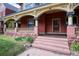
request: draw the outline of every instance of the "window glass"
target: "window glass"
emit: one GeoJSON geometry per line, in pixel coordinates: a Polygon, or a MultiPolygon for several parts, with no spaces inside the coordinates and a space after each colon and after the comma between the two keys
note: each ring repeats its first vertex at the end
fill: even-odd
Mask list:
{"type": "Polygon", "coordinates": [[[28,23],[28,27],[34,27],[34,20],[33,19],[29,19],[28,23]]]}

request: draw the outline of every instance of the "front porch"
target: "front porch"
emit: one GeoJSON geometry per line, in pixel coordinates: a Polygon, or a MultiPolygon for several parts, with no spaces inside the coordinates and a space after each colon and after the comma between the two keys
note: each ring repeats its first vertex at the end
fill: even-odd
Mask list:
{"type": "Polygon", "coordinates": [[[33,34],[34,35],[38,35],[36,36],[41,35],[58,35],[56,34],[61,35],[66,35],[69,41],[71,38],[75,38],[76,36],[76,32],[75,28],[78,26],[79,22],[78,18],[79,20],[79,7],[78,7],[76,8],[72,11],[67,11],[63,9],[47,9],[47,11],[42,11],[44,12],[38,13],[38,14],[33,16],[31,15],[25,15],[24,13],[24,16],[17,17],[17,20],[14,16],[15,21],[12,29],[10,30],[11,29],[6,29],[5,33],[9,32],[7,33],[13,33],[13,35],[19,33],[18,36],[19,34],[22,35],[22,34],[26,36],[27,35],[33,34]]]}
{"type": "Polygon", "coordinates": [[[6,22],[6,29],[5,34],[7,34],[13,36],[37,36],[36,31],[35,33],[36,30],[35,21],[33,16],[24,16],[22,17],[18,20],[17,21],[13,20],[14,21],[11,20],[6,22]],[[7,25],[7,23],[8,23],[8,24],[7,25]]]}
{"type": "Polygon", "coordinates": [[[53,35],[57,35],[55,34],[62,35],[66,35],[67,33],[67,24],[68,26],[67,21],[68,23],[67,19],[66,12],[61,10],[50,10],[52,11],[48,11],[42,14],[38,17],[38,34],[41,35],[47,35],[45,34],[49,35],[47,34],[51,35],[49,34],[53,35]]]}
{"type": "MultiPolygon", "coordinates": [[[[76,41],[76,39],[79,40],[79,36],[78,38],[79,35],[78,30],[79,32],[78,28],[79,24],[79,7],[75,8],[76,9],[70,10],[73,8],[69,9],[71,8],[67,9],[67,8],[68,7],[72,7],[70,6],[71,5],[67,6],[66,9],[63,9],[63,7],[59,5],[57,5],[57,7],[60,6],[60,8],[56,8],[52,7],[52,6],[46,9],[44,7],[44,10],[41,9],[35,10],[28,12],[24,13],[24,15],[25,16],[19,15],[23,17],[17,17],[16,15],[14,16],[10,16],[14,18],[15,18],[14,28],[10,30],[11,29],[6,29],[5,34],[8,34],[14,36],[33,36],[37,37],[33,44],[34,47],[40,48],[52,51],[56,51],[57,52],[66,54],[70,55],[70,48],[69,46],[71,45],[68,45],[74,41],[76,41]],[[35,14],[33,15],[35,16],[30,16],[28,15],[26,16],[27,13],[33,13],[29,15],[35,14]],[[64,36],[65,34],[65,38],[63,38],[64,36]],[[42,11],[39,11],[40,10],[42,11]]],[[[72,4],[71,4],[72,6],[74,5],[72,4]]]]}

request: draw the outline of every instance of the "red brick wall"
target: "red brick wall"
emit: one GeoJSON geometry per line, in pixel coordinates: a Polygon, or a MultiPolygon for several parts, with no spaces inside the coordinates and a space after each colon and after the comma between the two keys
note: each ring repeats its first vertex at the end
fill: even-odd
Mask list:
{"type": "Polygon", "coordinates": [[[61,32],[67,32],[67,27],[66,22],[66,18],[63,16],[61,20],[61,32]]]}
{"type": "Polygon", "coordinates": [[[22,17],[20,21],[21,23],[21,28],[26,28],[27,26],[27,19],[26,21],[27,17],[22,17]]]}
{"type": "Polygon", "coordinates": [[[52,32],[52,21],[51,16],[53,15],[48,15],[50,16],[46,15],[47,17],[46,18],[46,32],[52,32]]]}
{"type": "Polygon", "coordinates": [[[39,20],[38,23],[38,28],[39,34],[41,32],[45,33],[45,15],[43,15],[37,20],[39,20]]]}
{"type": "Polygon", "coordinates": [[[45,15],[40,16],[39,21],[39,33],[42,32],[46,32],[44,31],[48,32],[52,32],[53,31],[52,27],[53,29],[52,24],[52,19],[55,18],[61,18],[61,27],[60,25],[61,29],[61,32],[66,32],[65,17],[65,13],[58,12],[58,13],[47,14],[45,15]],[[46,26],[46,27],[45,28],[45,26],[46,26]]]}
{"type": "Polygon", "coordinates": [[[21,28],[25,28],[28,27],[28,23],[29,19],[28,21],[29,18],[34,18],[30,16],[25,16],[20,19],[21,24],[21,28]]]}

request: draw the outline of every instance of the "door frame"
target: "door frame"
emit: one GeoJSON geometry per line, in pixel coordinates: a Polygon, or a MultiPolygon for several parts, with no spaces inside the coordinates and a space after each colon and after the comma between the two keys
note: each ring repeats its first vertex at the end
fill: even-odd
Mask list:
{"type": "Polygon", "coordinates": [[[58,20],[59,22],[59,32],[61,32],[61,18],[52,18],[52,32],[54,32],[54,27],[53,29],[54,24],[53,26],[54,20],[58,20]]]}

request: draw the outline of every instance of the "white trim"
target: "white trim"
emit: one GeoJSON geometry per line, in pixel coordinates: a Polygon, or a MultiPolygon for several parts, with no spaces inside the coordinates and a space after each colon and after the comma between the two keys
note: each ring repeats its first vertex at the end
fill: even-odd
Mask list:
{"type": "Polygon", "coordinates": [[[61,32],[61,18],[52,18],[52,32],[54,32],[53,29],[53,25],[54,27],[53,22],[54,20],[58,20],[59,22],[59,32],[61,32]]]}

